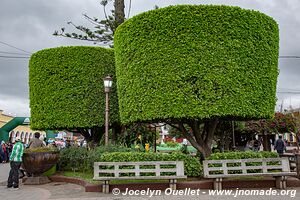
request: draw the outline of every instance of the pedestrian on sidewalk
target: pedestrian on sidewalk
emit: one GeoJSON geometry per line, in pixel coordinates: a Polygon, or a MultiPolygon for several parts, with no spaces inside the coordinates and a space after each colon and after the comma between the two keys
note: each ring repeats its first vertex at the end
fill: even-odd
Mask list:
{"type": "Polygon", "coordinates": [[[275,141],[274,149],[276,150],[280,157],[282,154],[283,154],[286,147],[285,142],[283,140],[281,135],[279,135],[279,139],[275,141]]]}
{"type": "Polygon", "coordinates": [[[7,183],[7,187],[10,188],[19,189],[19,170],[22,162],[22,158],[24,149],[24,145],[22,144],[21,139],[18,135],[15,140],[16,142],[13,147],[13,149],[10,158],[10,165],[11,169],[10,170],[8,179],[7,183]]]}

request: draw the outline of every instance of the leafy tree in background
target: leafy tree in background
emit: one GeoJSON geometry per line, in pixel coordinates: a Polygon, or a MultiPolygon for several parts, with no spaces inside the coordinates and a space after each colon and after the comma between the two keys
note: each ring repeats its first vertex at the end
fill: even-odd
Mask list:
{"type": "MultiPolygon", "coordinates": [[[[75,39],[89,41],[96,43],[112,46],[113,36],[117,27],[124,22],[125,18],[125,7],[124,0],[103,0],[99,3],[103,6],[103,11],[106,19],[99,19],[95,17],[91,17],[87,14],[83,14],[84,18],[90,22],[94,26],[93,30],[85,26],[77,25],[72,22],[68,22],[68,24],[73,26],[77,30],[81,32],[80,34],[75,32],[71,33],[65,32],[65,28],[63,28],[59,31],[55,31],[53,35],[56,36],[60,36],[75,39]],[[114,6],[114,10],[110,10],[111,14],[107,14],[107,7],[109,2],[113,2],[114,6]]],[[[131,0],[129,0],[129,5],[128,16],[131,8],[131,0]]]]}
{"type": "Polygon", "coordinates": [[[163,8],[143,13],[127,20],[117,28],[114,38],[114,44],[116,60],[116,74],[118,78],[118,94],[121,123],[129,123],[141,121],[148,122],[164,122],[179,130],[192,145],[206,157],[211,154],[211,146],[215,131],[220,121],[250,119],[271,118],[274,114],[276,87],[278,72],[278,65],[279,33],[277,23],[270,17],[256,11],[245,10],[237,7],[204,5],[195,6],[189,5],[182,5],[163,8]],[[188,130],[184,125],[188,125],[188,130]]]}
{"type": "Polygon", "coordinates": [[[293,116],[289,113],[283,114],[285,113],[276,112],[274,118],[275,119],[269,120],[268,119],[268,123],[272,132],[273,130],[274,132],[283,134],[284,133],[297,132],[296,122],[295,121],[295,117],[293,116]]]}
{"type": "Polygon", "coordinates": [[[256,120],[248,121],[246,123],[246,129],[254,133],[259,133],[262,135],[263,139],[263,144],[264,150],[269,151],[271,150],[270,142],[267,138],[267,135],[274,133],[281,134],[295,132],[297,132],[296,122],[294,117],[290,114],[285,114],[277,111],[272,119],[262,119],[255,121],[256,120]]]}
{"type": "MultiPolygon", "coordinates": [[[[72,26],[81,33],[74,32],[70,33],[69,32],[65,32],[66,28],[64,27],[59,30],[56,30],[53,34],[54,36],[58,36],[87,41],[93,42],[95,44],[97,43],[103,45],[109,45],[111,48],[113,45],[113,39],[116,29],[119,25],[123,23],[126,18],[125,15],[125,0],[101,0],[100,3],[103,7],[103,11],[106,19],[100,19],[96,17],[92,17],[87,14],[83,14],[84,18],[93,25],[93,30],[87,27],[82,25],[76,25],[71,21],[67,23],[67,24],[72,26]],[[110,11],[111,15],[107,13],[107,8],[110,4],[108,3],[113,3],[114,9],[110,11]]],[[[132,1],[129,0],[128,5],[127,18],[129,17],[131,10],[132,1]]],[[[155,4],[154,9],[160,8],[155,4]]]]}

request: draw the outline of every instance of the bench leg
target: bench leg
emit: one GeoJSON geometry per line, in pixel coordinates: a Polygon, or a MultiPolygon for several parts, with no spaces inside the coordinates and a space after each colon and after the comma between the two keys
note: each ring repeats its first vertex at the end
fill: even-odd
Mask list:
{"type": "Polygon", "coordinates": [[[103,185],[102,186],[102,192],[106,194],[110,193],[109,192],[109,181],[104,181],[103,185]]]}
{"type": "Polygon", "coordinates": [[[215,179],[214,180],[214,190],[222,190],[222,178],[217,178],[215,179]]]}
{"type": "Polygon", "coordinates": [[[287,185],[286,183],[287,181],[287,177],[285,176],[281,176],[279,177],[275,177],[276,183],[276,188],[279,189],[286,189],[287,185]]]}
{"type": "Polygon", "coordinates": [[[284,190],[285,188],[286,190],[287,184],[287,176],[283,176],[282,185],[284,190]]]}
{"type": "Polygon", "coordinates": [[[176,187],[177,180],[175,179],[170,179],[169,182],[169,186],[172,190],[176,190],[177,186],[176,187]]]}

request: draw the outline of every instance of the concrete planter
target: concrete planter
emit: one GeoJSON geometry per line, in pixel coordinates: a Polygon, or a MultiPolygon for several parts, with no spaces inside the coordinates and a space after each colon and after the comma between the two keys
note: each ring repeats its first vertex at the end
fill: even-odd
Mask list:
{"type": "Polygon", "coordinates": [[[53,167],[57,162],[59,158],[59,152],[31,152],[29,153],[24,153],[23,158],[23,163],[24,167],[27,172],[28,173],[32,174],[32,177],[29,177],[24,180],[24,184],[44,184],[50,182],[50,181],[47,176],[43,176],[43,173],[47,171],[53,167]]]}

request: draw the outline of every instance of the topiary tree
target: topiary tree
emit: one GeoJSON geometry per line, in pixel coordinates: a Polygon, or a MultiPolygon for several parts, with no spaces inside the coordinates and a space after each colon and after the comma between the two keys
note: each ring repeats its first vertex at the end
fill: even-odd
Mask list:
{"type": "Polygon", "coordinates": [[[279,33],[277,24],[271,17],[256,11],[242,9],[238,7],[206,5],[178,5],[150,11],[138,15],[126,21],[116,29],[114,42],[115,46],[117,82],[121,122],[126,123],[138,121],[165,121],[181,131],[184,136],[205,156],[210,155],[212,139],[218,122],[222,120],[243,119],[255,119],[272,117],[274,113],[276,85],[278,73],[278,67],[279,33]],[[189,132],[183,125],[188,124],[193,131],[189,132]]]}
{"type": "MultiPolygon", "coordinates": [[[[99,142],[104,132],[104,122],[105,98],[103,82],[103,78],[108,75],[112,75],[115,82],[116,80],[115,75],[114,50],[99,47],[95,47],[73,46],[74,47],[63,47],[41,50],[31,56],[29,67],[29,88],[31,115],[31,128],[36,129],[65,129],[78,132],[85,136],[90,141],[99,142]]],[[[118,107],[116,89],[116,84],[113,84],[110,94],[110,124],[116,125],[119,121],[118,107]]]]}

